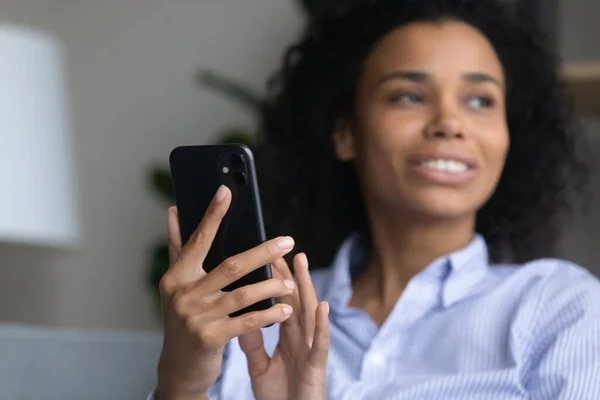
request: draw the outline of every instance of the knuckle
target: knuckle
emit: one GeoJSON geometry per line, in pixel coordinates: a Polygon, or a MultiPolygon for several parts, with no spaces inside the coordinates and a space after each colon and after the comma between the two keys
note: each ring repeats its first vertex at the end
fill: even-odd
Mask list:
{"type": "Polygon", "coordinates": [[[175,289],[176,286],[173,278],[171,274],[167,273],[160,279],[159,286],[159,288],[162,293],[169,297],[173,296],[175,289]]]}
{"type": "Polygon", "coordinates": [[[196,332],[196,335],[204,347],[211,348],[216,348],[220,347],[220,343],[219,338],[214,332],[208,329],[204,329],[198,328],[196,332]]]}
{"type": "Polygon", "coordinates": [[[224,278],[233,278],[238,276],[243,268],[241,261],[236,257],[231,257],[226,259],[221,266],[220,271],[224,278]]]}
{"type": "Polygon", "coordinates": [[[196,229],[190,237],[189,242],[194,245],[199,245],[203,243],[204,243],[206,234],[200,229],[196,229]]]}
{"type": "Polygon", "coordinates": [[[205,297],[201,297],[197,295],[194,298],[193,304],[194,310],[198,313],[202,313],[210,309],[210,308],[212,304],[211,300],[205,297]]]}
{"type": "Polygon", "coordinates": [[[276,256],[280,255],[281,251],[277,245],[274,240],[272,240],[266,244],[266,248],[268,253],[272,256],[276,256]]]}
{"type": "Polygon", "coordinates": [[[256,328],[259,326],[259,322],[257,316],[252,314],[247,314],[249,315],[245,316],[243,320],[244,326],[247,330],[251,330],[256,328]]]}
{"type": "Polygon", "coordinates": [[[196,338],[203,347],[208,348],[217,348],[219,345],[218,340],[218,336],[213,333],[206,325],[205,323],[202,323],[196,319],[189,318],[185,320],[186,326],[191,335],[196,338]]]}
{"type": "Polygon", "coordinates": [[[290,290],[286,285],[283,279],[280,279],[279,282],[279,290],[280,292],[285,294],[286,293],[290,290]]]}
{"type": "Polygon", "coordinates": [[[242,307],[246,305],[249,301],[249,292],[248,290],[244,288],[239,288],[241,289],[237,289],[233,292],[232,292],[234,304],[237,306],[242,307]]]}

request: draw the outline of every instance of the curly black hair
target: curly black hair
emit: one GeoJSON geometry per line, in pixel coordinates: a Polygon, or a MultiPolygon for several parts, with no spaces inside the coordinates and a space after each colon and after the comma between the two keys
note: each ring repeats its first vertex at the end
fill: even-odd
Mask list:
{"type": "Polygon", "coordinates": [[[352,231],[368,232],[366,213],[353,165],[338,161],[334,155],[332,136],[336,122],[343,116],[352,115],[356,88],[366,57],[383,36],[398,27],[415,22],[461,21],[475,27],[487,37],[499,56],[507,82],[506,111],[511,143],[503,173],[494,194],[478,212],[476,230],[486,239],[492,261],[522,262],[555,255],[564,216],[570,214],[586,191],[589,168],[580,153],[583,136],[559,77],[557,55],[547,47],[547,37],[541,33],[532,17],[496,0],[348,0],[334,2],[309,24],[301,40],[287,50],[282,67],[271,80],[263,117],[262,140],[257,150],[257,159],[268,234],[291,234],[296,240],[298,248],[307,252],[313,264],[328,265],[341,241],[352,231]]]}

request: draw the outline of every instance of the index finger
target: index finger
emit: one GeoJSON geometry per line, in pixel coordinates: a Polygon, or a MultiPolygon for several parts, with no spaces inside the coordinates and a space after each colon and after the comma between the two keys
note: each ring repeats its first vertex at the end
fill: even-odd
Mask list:
{"type": "Polygon", "coordinates": [[[315,315],[318,302],[316,294],[308,268],[308,261],[306,255],[303,253],[299,253],[294,259],[294,268],[296,272],[296,277],[300,299],[302,324],[304,329],[304,333],[308,346],[312,346],[314,336],[315,322],[315,315]]]}
{"type": "MultiPolygon", "coordinates": [[[[230,205],[231,199],[231,191],[225,185],[220,186],[208,207],[200,223],[188,241],[178,253],[178,259],[170,267],[163,280],[164,289],[168,292],[195,282],[206,274],[202,268],[202,264],[213,242],[221,222],[227,211],[230,205]]],[[[173,246],[177,250],[177,242],[175,238],[173,246]]],[[[175,229],[174,223],[170,223],[170,229],[175,229]]]]}
{"type": "Polygon", "coordinates": [[[278,237],[278,238],[266,241],[253,248],[228,258],[207,274],[206,277],[197,283],[197,287],[210,291],[221,290],[251,272],[282,257],[293,249],[294,243],[292,237],[278,237]]]}
{"type": "MultiPolygon", "coordinates": [[[[282,296],[279,299],[280,302],[291,305],[295,312],[286,320],[282,324],[283,329],[291,328],[293,333],[301,325],[300,318],[300,303],[298,291],[296,288],[291,294],[282,296]]],[[[286,261],[282,258],[279,258],[271,263],[274,278],[278,278],[288,280],[295,280],[286,261]]]]}

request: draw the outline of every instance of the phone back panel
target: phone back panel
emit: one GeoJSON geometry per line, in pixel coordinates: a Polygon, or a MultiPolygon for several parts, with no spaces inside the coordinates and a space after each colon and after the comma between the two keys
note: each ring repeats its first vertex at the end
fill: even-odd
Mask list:
{"type": "MultiPolygon", "coordinates": [[[[249,149],[241,145],[210,145],[208,146],[185,146],[174,149],[170,156],[170,167],[178,211],[181,235],[184,244],[188,241],[202,219],[207,208],[220,185],[226,185],[232,192],[231,205],[218,230],[212,246],[203,264],[205,271],[210,272],[227,258],[253,248],[265,241],[265,235],[253,157],[249,149]],[[238,156],[244,161],[240,165],[238,156]]],[[[228,291],[271,278],[271,269],[269,264],[255,270],[222,290],[228,291]]],[[[268,299],[232,315],[238,315],[246,312],[268,308],[274,304],[274,299],[268,299]]]]}

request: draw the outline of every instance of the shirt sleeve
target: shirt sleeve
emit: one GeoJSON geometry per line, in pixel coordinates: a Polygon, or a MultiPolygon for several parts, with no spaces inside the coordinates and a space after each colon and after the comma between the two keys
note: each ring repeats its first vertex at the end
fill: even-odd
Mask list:
{"type": "MultiPolygon", "coordinates": [[[[220,392],[219,389],[218,385],[214,384],[209,390],[208,395],[208,400],[221,400],[220,392]]],[[[156,389],[152,391],[152,392],[147,398],[146,400],[157,400],[156,393],[156,389]]]]}
{"type": "Polygon", "coordinates": [[[598,399],[600,395],[600,283],[590,274],[579,269],[577,276],[567,276],[546,282],[540,295],[536,315],[534,315],[532,331],[529,375],[526,380],[526,386],[532,400],[598,399]]]}
{"type": "MultiPolygon", "coordinates": [[[[222,400],[222,383],[223,377],[226,372],[227,361],[229,356],[230,348],[230,342],[224,347],[222,366],[223,370],[213,385],[209,388],[208,395],[208,400],[222,400]]],[[[146,400],[157,400],[156,389],[154,389],[149,395],[146,400]]]]}

